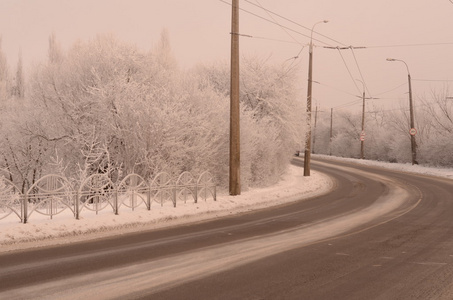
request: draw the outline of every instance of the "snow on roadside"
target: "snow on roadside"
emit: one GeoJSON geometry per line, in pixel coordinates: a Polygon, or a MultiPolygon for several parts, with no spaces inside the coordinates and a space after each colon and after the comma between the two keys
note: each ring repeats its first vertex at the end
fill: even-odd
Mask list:
{"type": "Polygon", "coordinates": [[[190,202],[178,204],[176,208],[169,205],[159,206],[154,203],[149,211],[143,208],[135,211],[120,210],[120,214],[116,215],[107,210],[97,215],[82,212],[80,220],[75,220],[71,214],[64,216],[57,215],[53,220],[35,213],[30,218],[29,223],[25,224],[19,223],[17,219],[10,222],[0,219],[0,252],[57,244],[61,244],[108,236],[124,234],[130,232],[155,229],[165,227],[174,226],[191,222],[196,222],[283,204],[312,197],[327,192],[332,186],[332,180],[326,175],[313,171],[310,177],[303,177],[303,168],[290,165],[287,172],[279,183],[271,187],[249,190],[238,196],[230,196],[226,194],[217,194],[217,202],[211,199],[201,200],[197,203],[190,202]]]}
{"type": "MultiPolygon", "coordinates": [[[[159,206],[154,203],[150,211],[143,209],[134,211],[120,210],[120,215],[114,215],[111,211],[105,210],[96,216],[83,211],[80,220],[75,220],[71,214],[64,216],[57,216],[53,220],[35,213],[30,218],[29,223],[25,224],[18,223],[17,218],[12,221],[0,220],[0,252],[57,244],[61,244],[122,234],[144,230],[149,230],[217,218],[224,216],[241,213],[308,198],[325,193],[331,188],[333,183],[328,176],[312,170],[310,177],[303,177],[303,168],[290,165],[287,172],[279,183],[271,187],[258,189],[252,189],[234,197],[224,194],[218,194],[215,202],[211,199],[194,203],[179,204],[174,208],[170,205],[159,206]]],[[[314,155],[314,157],[379,167],[405,172],[443,177],[453,179],[453,168],[434,168],[393,163],[334,157],[323,155],[314,155]]]]}
{"type": "Polygon", "coordinates": [[[330,160],[348,162],[370,166],[380,167],[397,171],[410,173],[417,174],[421,174],[433,176],[442,177],[453,179],[453,168],[442,168],[430,167],[418,165],[413,165],[410,163],[394,163],[378,161],[347,158],[323,155],[316,154],[312,156],[330,160]]]}

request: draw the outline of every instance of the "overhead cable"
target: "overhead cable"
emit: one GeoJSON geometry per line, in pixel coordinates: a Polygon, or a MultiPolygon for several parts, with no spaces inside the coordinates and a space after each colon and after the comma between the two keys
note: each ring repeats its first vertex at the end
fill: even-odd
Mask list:
{"type": "Polygon", "coordinates": [[[377,45],[367,46],[364,48],[383,48],[402,47],[407,47],[426,46],[430,46],[449,45],[453,45],[453,42],[448,42],[444,43],[428,43],[410,44],[405,44],[387,45],[377,45]]]}
{"type": "Polygon", "coordinates": [[[373,98],[370,92],[369,91],[368,87],[362,73],[357,60],[354,52],[354,49],[351,47],[350,49],[352,53],[358,70],[361,78],[365,87],[366,91],[367,89],[368,95],[372,98],[373,98]]]}
{"type": "Polygon", "coordinates": [[[348,72],[350,76],[350,77],[352,80],[360,95],[361,91],[356,82],[356,81],[352,75],[352,74],[342,54],[341,53],[340,49],[338,49],[338,51],[341,57],[348,72]]]}
{"type": "Polygon", "coordinates": [[[405,85],[407,85],[407,82],[405,82],[397,86],[396,87],[386,91],[376,94],[376,96],[377,96],[393,91],[405,85]]]}
{"type": "MultiPolygon", "coordinates": [[[[266,21],[275,25],[280,26],[290,31],[305,37],[310,38],[311,38],[309,35],[304,34],[298,31],[283,25],[279,25],[279,24],[273,21],[256,14],[247,10],[240,8],[239,7],[240,10],[252,15],[256,17],[266,21]]],[[[327,43],[322,41],[315,38],[312,38],[315,42],[316,41],[326,45],[330,45],[327,43]]],[[[221,2],[231,6],[232,4],[228,2],[223,0],[218,0],[221,2]]]]}
{"type": "MultiPolygon", "coordinates": [[[[279,23],[275,19],[270,12],[261,5],[258,0],[255,1],[259,4],[260,8],[264,10],[274,22],[276,22],[283,31],[295,41],[299,43],[283,26],[279,23]]],[[[248,0],[247,2],[249,2],[248,0]]]]}
{"type": "Polygon", "coordinates": [[[414,81],[426,81],[441,82],[449,82],[453,81],[453,80],[449,80],[433,79],[411,79],[414,81]]]}
{"type": "MultiPolygon", "coordinates": [[[[293,24],[303,28],[310,31],[311,33],[311,28],[305,26],[290,19],[280,15],[272,11],[265,8],[260,4],[258,5],[248,0],[246,0],[244,1],[252,5],[259,7],[268,13],[276,16],[293,24]]],[[[313,31],[315,33],[327,39],[337,43],[345,46],[345,44],[338,41],[320,33],[313,31]]]]}

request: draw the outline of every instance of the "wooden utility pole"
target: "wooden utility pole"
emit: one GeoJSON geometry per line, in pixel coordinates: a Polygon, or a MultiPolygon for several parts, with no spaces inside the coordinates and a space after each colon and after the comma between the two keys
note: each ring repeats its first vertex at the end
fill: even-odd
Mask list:
{"type": "Polygon", "coordinates": [[[311,146],[311,129],[312,97],[312,72],[313,50],[312,40],[309,47],[309,62],[308,77],[307,100],[307,106],[306,110],[307,114],[307,131],[305,148],[304,157],[304,176],[310,176],[311,146]]]}
{"type": "Polygon", "coordinates": [[[365,90],[365,84],[362,80],[356,79],[356,80],[361,82],[363,87],[362,98],[363,105],[362,114],[362,118],[361,131],[360,138],[361,148],[360,153],[361,159],[364,159],[364,150],[365,132],[365,90]]]}
{"type": "Polygon", "coordinates": [[[311,124],[312,102],[312,84],[313,78],[312,80],[313,60],[313,37],[312,39],[314,29],[317,24],[322,23],[326,23],[329,21],[325,20],[315,23],[312,28],[311,32],[309,48],[309,59],[308,76],[307,99],[307,110],[306,108],[307,116],[307,131],[305,147],[304,158],[304,176],[310,176],[311,147],[311,124]]]}
{"type": "Polygon", "coordinates": [[[332,147],[333,131],[333,108],[331,108],[331,112],[330,129],[330,135],[329,150],[329,154],[331,157],[332,153],[332,147]]]}
{"type": "Polygon", "coordinates": [[[241,195],[240,176],[240,127],[239,104],[239,0],[233,0],[232,5],[231,41],[231,61],[230,94],[230,141],[229,164],[229,194],[234,196],[235,195],[241,195]]]}
{"type": "Polygon", "coordinates": [[[314,155],[315,151],[315,147],[316,135],[317,117],[318,111],[318,107],[316,104],[315,113],[315,117],[313,133],[313,141],[312,152],[314,155]]]}
{"type": "Polygon", "coordinates": [[[365,89],[363,92],[362,98],[363,102],[362,117],[362,130],[360,139],[361,141],[361,159],[363,159],[365,158],[364,153],[364,149],[365,131],[365,94],[365,89]]]}

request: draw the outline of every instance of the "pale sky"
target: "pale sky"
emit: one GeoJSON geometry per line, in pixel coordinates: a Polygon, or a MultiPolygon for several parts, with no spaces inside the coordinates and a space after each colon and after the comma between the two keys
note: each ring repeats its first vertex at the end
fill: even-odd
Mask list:
{"type": "MultiPolygon", "coordinates": [[[[315,23],[324,20],[330,21],[315,26],[313,76],[313,99],[324,108],[336,107],[359,99],[363,86],[357,79],[364,81],[367,87],[367,95],[382,99],[366,101],[371,110],[372,103],[392,103],[406,100],[408,91],[406,66],[400,62],[386,62],[387,57],[404,60],[408,65],[413,80],[412,87],[416,106],[418,97],[453,84],[453,3],[447,0],[253,0],[240,0],[240,7],[245,10],[240,12],[240,33],[254,37],[241,37],[240,50],[242,56],[270,57],[271,62],[289,64],[305,45],[296,62],[300,64],[301,101],[306,101],[308,62],[308,49],[310,30],[315,23]],[[323,46],[345,46],[366,47],[366,49],[345,50],[327,49],[323,46]],[[261,7],[279,15],[267,13],[261,7]],[[291,28],[285,30],[281,26],[291,28]]],[[[156,43],[163,28],[168,30],[173,52],[181,67],[188,68],[198,63],[210,63],[217,60],[230,61],[231,0],[4,0],[0,0],[0,35],[2,39],[2,49],[6,54],[11,70],[15,69],[18,55],[21,50],[25,65],[46,59],[49,35],[54,32],[63,49],[67,49],[78,39],[87,40],[100,33],[113,33],[121,40],[135,45],[146,51],[156,43]]],[[[352,108],[360,109],[360,103],[352,108]]],[[[449,96],[453,96],[453,87],[449,96]]]]}

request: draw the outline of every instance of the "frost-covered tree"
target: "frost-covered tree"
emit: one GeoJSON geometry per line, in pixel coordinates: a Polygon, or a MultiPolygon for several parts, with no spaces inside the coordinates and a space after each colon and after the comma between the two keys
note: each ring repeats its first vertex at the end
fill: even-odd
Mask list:
{"type": "Polygon", "coordinates": [[[57,39],[55,33],[53,32],[49,37],[48,57],[50,63],[53,64],[57,64],[61,62],[63,58],[63,53],[60,44],[57,39]]]}
{"type": "MultiPolygon", "coordinates": [[[[66,51],[62,51],[53,34],[49,40],[49,59],[34,68],[27,79],[29,86],[28,94],[9,107],[13,112],[1,122],[8,122],[9,131],[1,130],[2,168],[24,189],[44,174],[58,172],[79,180],[97,172],[108,173],[115,181],[131,171],[147,177],[164,170],[176,175],[184,171],[202,172],[209,169],[214,175],[219,185],[226,187],[228,183],[229,119],[229,72],[227,63],[199,66],[189,70],[180,70],[172,53],[167,32],[163,31],[160,40],[152,50],[144,52],[109,35],[100,35],[88,41],[79,41],[66,51]]],[[[276,66],[256,58],[244,59],[242,71],[241,107],[242,173],[243,186],[262,186],[278,181],[303,136],[303,108],[295,88],[297,71],[284,65],[276,66]]]]}
{"type": "Polygon", "coordinates": [[[10,85],[9,70],[7,62],[7,58],[2,49],[2,39],[0,35],[0,102],[4,101],[9,97],[10,91],[10,85]]]}
{"type": "Polygon", "coordinates": [[[424,131],[422,131],[424,139],[423,143],[419,144],[419,150],[421,155],[420,162],[426,164],[438,166],[453,166],[453,100],[450,94],[448,86],[439,91],[433,91],[429,97],[425,97],[421,99],[422,104],[422,114],[418,114],[418,120],[423,119],[424,123],[427,124],[424,131]]]}
{"type": "Polygon", "coordinates": [[[12,90],[12,95],[19,98],[23,98],[25,93],[25,82],[23,70],[22,55],[21,51],[20,50],[17,64],[16,73],[12,90]]]}
{"type": "MultiPolygon", "coordinates": [[[[241,113],[241,178],[243,187],[269,184],[277,181],[303,138],[304,131],[303,124],[303,108],[296,87],[297,69],[293,69],[283,65],[270,65],[264,60],[252,56],[252,58],[243,58],[241,65],[241,89],[240,93],[241,113]]],[[[229,99],[229,73],[228,65],[216,63],[208,67],[199,66],[196,71],[204,76],[199,80],[200,89],[206,86],[213,88],[215,92],[229,99]]],[[[227,165],[227,157],[225,157],[225,165],[227,165]]]]}

